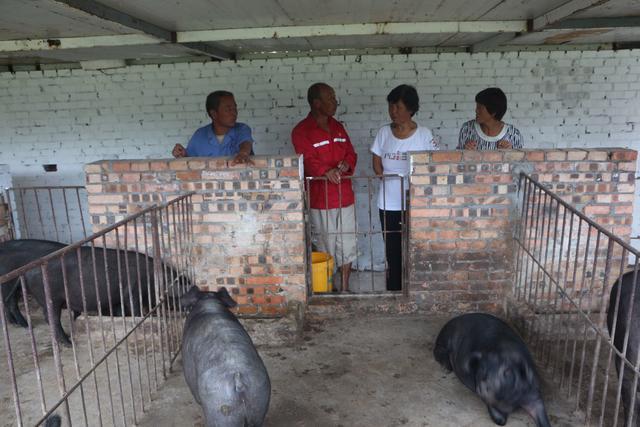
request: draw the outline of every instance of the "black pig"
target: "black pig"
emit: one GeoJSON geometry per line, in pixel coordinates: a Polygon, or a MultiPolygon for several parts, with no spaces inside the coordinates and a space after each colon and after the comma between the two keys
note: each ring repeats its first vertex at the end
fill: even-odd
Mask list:
{"type": "MultiPolygon", "coordinates": [[[[48,275],[52,302],[54,325],[57,340],[63,344],[70,345],[69,337],[64,331],[60,322],[61,309],[65,307],[75,312],[84,312],[83,295],[86,302],[86,311],[90,313],[137,315],[144,314],[144,310],[149,308],[149,298],[155,304],[155,293],[153,269],[153,259],[135,251],[130,251],[85,247],[80,247],[80,258],[75,249],[65,254],[64,261],[69,297],[69,302],[65,296],[61,258],[52,259],[48,264],[48,275]],[[95,273],[94,271],[93,254],[95,250],[95,273]],[[139,282],[137,265],[139,267],[139,282]]],[[[25,274],[29,293],[33,296],[43,309],[48,321],[43,280],[41,268],[35,268],[25,274]]],[[[176,278],[176,274],[172,269],[168,274],[170,280],[176,278]]]]}
{"type": "Polygon", "coordinates": [[[206,427],[252,427],[261,426],[268,409],[271,391],[270,380],[266,369],[249,336],[237,319],[227,308],[237,305],[223,287],[217,292],[201,292],[194,286],[181,299],[183,306],[191,309],[184,326],[182,349],[182,355],[185,379],[195,399],[203,408],[206,427]]]}
{"type": "MultiPolygon", "coordinates": [[[[624,352],[624,341],[627,330],[627,320],[631,309],[632,311],[629,326],[629,334],[625,358],[636,367],[638,358],[638,351],[640,343],[640,290],[638,286],[640,282],[640,272],[638,272],[634,283],[634,271],[630,271],[622,275],[621,280],[615,282],[611,290],[607,318],[608,333],[613,334],[614,320],[617,318],[613,345],[620,352],[624,352]],[[618,294],[621,282],[621,289],[618,303],[618,294]],[[632,300],[632,291],[635,286],[635,293],[632,300]],[[616,304],[618,304],[617,317],[615,311],[616,304]]],[[[640,422],[640,401],[636,401],[640,389],[640,381],[634,391],[633,383],[634,379],[634,370],[626,365],[623,376],[621,393],[625,416],[625,425],[637,426],[640,422]],[[634,400],[636,400],[631,424],[628,424],[630,408],[634,405],[634,400]]],[[[618,375],[620,372],[622,361],[620,357],[615,357],[615,362],[618,375]]]]}
{"type": "Polygon", "coordinates": [[[435,359],[449,371],[453,370],[464,385],[479,395],[488,408],[492,420],[499,425],[505,425],[508,417],[512,412],[521,407],[534,419],[538,427],[551,427],[541,397],[538,378],[532,358],[524,342],[506,323],[491,315],[479,313],[460,315],[452,319],[444,326],[437,337],[434,352],[435,359]]]}
{"type": "MultiPolygon", "coordinates": [[[[28,239],[21,239],[17,240],[11,240],[0,243],[0,276],[4,275],[37,259],[55,251],[64,248],[66,245],[62,243],[52,241],[28,239]]],[[[27,322],[20,311],[18,306],[19,296],[21,295],[19,278],[10,282],[0,285],[2,297],[5,303],[6,311],[6,316],[9,323],[15,324],[24,327],[28,326],[27,322]]]]}

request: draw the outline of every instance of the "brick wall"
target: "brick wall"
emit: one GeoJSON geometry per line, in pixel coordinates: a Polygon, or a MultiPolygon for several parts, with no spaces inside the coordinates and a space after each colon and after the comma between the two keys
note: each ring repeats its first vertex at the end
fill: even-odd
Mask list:
{"type": "MultiPolygon", "coordinates": [[[[420,123],[433,129],[447,149],[454,149],[461,123],[474,116],[474,94],[487,86],[501,86],[509,97],[509,110],[505,118],[522,130],[527,148],[559,148],[638,147],[637,127],[640,122],[640,50],[601,51],[412,54],[408,55],[353,55],[137,66],[97,71],[71,70],[0,73],[0,163],[11,164],[16,185],[80,184],[84,181],[83,164],[101,159],[150,158],[167,157],[176,142],[184,143],[197,127],[208,122],[203,110],[204,98],[208,92],[221,88],[232,90],[236,95],[240,111],[239,119],[251,125],[256,141],[256,154],[291,155],[290,130],[308,111],[304,92],[310,83],[320,80],[333,84],[341,101],[337,116],[345,123],[360,157],[357,175],[370,172],[369,147],[377,130],[388,121],[385,97],[390,89],[400,83],[416,84],[421,98],[421,108],[416,117],[420,123]],[[42,163],[56,163],[60,171],[44,174],[42,163]]],[[[640,234],[640,211],[636,211],[635,234],[640,234]]]]}
{"type": "MultiPolygon", "coordinates": [[[[422,153],[413,155],[414,173],[411,178],[410,248],[410,290],[415,293],[418,303],[427,309],[441,311],[498,311],[505,295],[512,288],[516,248],[512,238],[517,220],[517,185],[519,172],[524,171],[594,220],[627,242],[631,234],[631,218],[635,188],[636,152],[623,149],[575,150],[511,151],[486,152],[466,151],[422,153]]],[[[589,233],[585,226],[581,232],[589,233]]]]}
{"type": "MultiPolygon", "coordinates": [[[[413,154],[412,163],[409,250],[411,306],[416,309],[441,312],[477,310],[498,311],[514,281],[514,229],[519,218],[517,184],[520,170],[526,172],[593,219],[626,240],[630,237],[637,152],[623,149],[573,150],[471,151],[444,151],[413,154]]],[[[91,219],[96,230],[148,205],[187,191],[195,191],[194,216],[196,255],[194,261],[198,285],[214,289],[223,284],[231,288],[240,304],[239,313],[260,316],[283,316],[292,301],[306,303],[303,207],[298,158],[292,157],[257,157],[255,167],[229,167],[226,159],[143,160],[97,162],[86,166],[91,219]]]]}
{"type": "Polygon", "coordinates": [[[152,204],[166,201],[179,194],[193,191],[194,256],[192,260],[198,286],[214,290],[223,285],[230,289],[239,305],[239,314],[263,317],[277,317],[286,315],[292,303],[306,302],[304,255],[304,226],[302,214],[302,191],[297,157],[255,157],[255,167],[229,166],[227,159],[129,160],[93,162],[85,167],[91,221],[96,231],[152,204]]]}

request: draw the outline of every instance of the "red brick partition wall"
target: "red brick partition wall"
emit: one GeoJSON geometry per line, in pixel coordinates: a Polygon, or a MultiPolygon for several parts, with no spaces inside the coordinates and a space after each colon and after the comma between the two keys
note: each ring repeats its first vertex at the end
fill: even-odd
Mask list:
{"type": "Polygon", "coordinates": [[[534,150],[483,152],[471,151],[454,151],[421,153],[412,155],[411,200],[409,248],[410,264],[409,285],[415,301],[422,309],[438,311],[498,311],[513,283],[514,253],[513,234],[516,217],[516,197],[519,172],[524,171],[568,202],[627,242],[631,232],[636,152],[622,149],[573,150],[534,150]]]}
{"type": "Polygon", "coordinates": [[[149,205],[170,200],[172,196],[191,191],[197,192],[193,199],[193,214],[195,253],[194,263],[197,282],[200,287],[215,290],[222,285],[230,289],[239,305],[239,314],[263,317],[279,317],[286,314],[291,302],[306,302],[304,245],[303,198],[297,157],[255,157],[255,166],[230,166],[226,159],[200,158],[161,160],[119,160],[94,162],[85,167],[91,219],[95,231],[149,205]]]}
{"type": "MultiPolygon", "coordinates": [[[[631,227],[636,152],[622,149],[593,150],[540,150],[488,152],[460,151],[420,153],[412,155],[414,171],[411,180],[409,255],[410,300],[398,299],[398,303],[411,309],[443,312],[477,310],[499,312],[513,281],[514,257],[513,233],[516,219],[517,180],[520,171],[526,172],[622,238],[629,239],[631,227]]],[[[213,288],[224,285],[232,289],[239,304],[239,312],[251,316],[281,317],[286,314],[292,302],[306,304],[304,253],[303,195],[297,158],[258,157],[254,167],[230,167],[225,159],[128,160],[96,162],[86,166],[91,219],[96,231],[150,204],[160,202],[187,191],[194,191],[195,263],[198,285],[213,288]]],[[[344,302],[352,307],[355,302],[344,302]]]]}

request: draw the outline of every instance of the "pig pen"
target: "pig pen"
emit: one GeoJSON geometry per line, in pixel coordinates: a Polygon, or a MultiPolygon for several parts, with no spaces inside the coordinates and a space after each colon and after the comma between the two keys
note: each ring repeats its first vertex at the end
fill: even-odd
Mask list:
{"type": "MultiPolygon", "coordinates": [[[[179,351],[184,315],[177,296],[185,291],[193,275],[189,261],[192,237],[191,214],[191,194],[186,194],[161,205],[155,205],[128,217],[88,237],[0,277],[1,286],[10,286],[16,279],[23,300],[22,309],[29,323],[27,330],[3,323],[0,399],[3,425],[38,425],[54,412],[61,415],[65,424],[104,425],[124,425],[135,424],[170,371],[179,351]],[[70,335],[71,344],[67,347],[55,329],[58,319],[62,320],[62,329],[70,335]],[[33,289],[44,290],[44,299],[33,298],[33,289]],[[57,311],[60,304],[73,310],[79,317],[74,321],[70,310],[57,311]],[[47,311],[40,310],[35,299],[41,304],[46,301],[47,311]]],[[[0,302],[0,318],[5,319],[6,307],[4,297],[0,302]]]]}
{"type": "MultiPolygon", "coordinates": [[[[329,319],[319,315],[309,319],[299,344],[275,347],[259,345],[258,350],[269,372],[272,385],[271,405],[264,426],[494,426],[483,403],[452,374],[446,372],[432,357],[433,344],[439,330],[448,318],[441,316],[407,315],[381,315],[361,314],[329,319]]],[[[201,408],[193,399],[182,375],[179,357],[175,371],[164,384],[160,395],[150,411],[140,421],[141,426],[204,426],[201,408]]],[[[557,392],[547,377],[543,388],[550,420],[554,426],[582,426],[572,404],[557,392]]],[[[508,426],[534,426],[532,419],[521,410],[509,417],[508,426]]]]}
{"type": "MultiPolygon", "coordinates": [[[[625,245],[603,231],[598,241],[595,225],[565,203],[538,202],[553,198],[548,185],[518,184],[517,170],[561,171],[543,178],[555,186],[566,185],[564,197],[625,238],[626,217],[616,209],[627,209],[634,182],[619,172],[631,170],[631,153],[627,150],[557,150],[533,152],[510,151],[489,153],[446,152],[413,154],[414,174],[411,178],[408,297],[396,294],[389,303],[386,295],[308,297],[304,260],[303,194],[296,159],[256,159],[255,169],[232,169],[216,160],[107,161],[87,166],[93,225],[110,225],[110,215],[142,208],[140,194],[155,191],[159,197],[174,195],[177,190],[195,190],[194,207],[199,284],[203,289],[227,285],[240,305],[238,312],[256,342],[270,372],[274,387],[267,425],[491,425],[485,406],[453,376],[444,372],[431,357],[433,339],[446,318],[417,313],[488,311],[504,316],[526,338],[543,378],[545,401],[553,425],[622,425],[622,408],[604,319],[608,289],[615,278],[609,265],[631,256],[608,251],[609,241],[625,245]],[[293,345],[276,345],[253,326],[255,322],[271,320],[280,325],[291,310],[307,312],[303,333],[293,345]],[[102,181],[104,176],[123,183],[117,186],[102,181]],[[444,277],[457,269],[467,276],[444,277]],[[596,206],[583,203],[587,196],[597,200],[596,206]],[[591,235],[589,240],[574,238],[580,234],[591,235]],[[257,313],[263,319],[246,319],[257,313]],[[562,274],[553,276],[562,263],[562,274]],[[564,273],[568,261],[571,273],[564,273]],[[254,246],[237,244],[250,241],[254,246]]],[[[176,362],[166,366],[167,381],[158,389],[152,389],[135,418],[121,416],[117,406],[129,407],[128,391],[125,379],[122,393],[114,393],[115,407],[102,424],[195,425],[202,422],[200,409],[191,398],[180,373],[180,354],[172,354],[176,362]]],[[[508,425],[532,425],[532,421],[521,411],[512,416],[508,425]]]]}
{"type": "MultiPolygon", "coordinates": [[[[264,426],[493,426],[485,407],[477,397],[463,386],[454,374],[445,372],[433,359],[432,348],[436,335],[448,317],[411,315],[398,316],[364,315],[329,319],[319,316],[308,321],[299,344],[278,346],[258,345],[258,350],[268,369],[272,384],[271,404],[264,426]]],[[[202,411],[191,395],[182,375],[180,355],[164,380],[162,371],[146,373],[145,366],[154,366],[153,360],[133,362],[136,356],[132,345],[128,352],[120,349],[119,364],[114,355],[110,357],[111,381],[105,366],[98,370],[95,381],[92,377],[84,391],[88,398],[97,383],[106,415],[101,425],[133,425],[132,419],[123,419],[121,399],[124,399],[125,413],[129,413],[130,389],[144,394],[139,401],[137,426],[203,426],[202,411]],[[117,367],[127,372],[127,356],[131,356],[133,385],[127,373],[120,382],[115,374],[117,367]],[[109,383],[115,411],[112,417],[108,394],[109,383]],[[141,363],[142,387],[138,385],[138,370],[141,363]]],[[[573,405],[557,390],[549,377],[545,378],[543,389],[550,419],[554,426],[583,426],[573,405]]],[[[45,394],[49,396],[57,393],[52,347],[45,346],[40,349],[43,377],[50,373],[51,383],[45,386],[45,394]]],[[[96,403],[87,405],[87,412],[95,416],[86,423],[81,410],[80,397],[77,391],[70,401],[75,425],[98,425],[96,403]]],[[[17,425],[10,418],[11,399],[7,372],[4,368],[1,373],[3,426],[17,425]]],[[[508,426],[534,426],[533,422],[525,412],[519,410],[509,418],[508,426]]],[[[13,353],[27,358],[18,357],[17,370],[31,370],[28,345],[13,353]]],[[[37,341],[46,340],[48,332],[43,319],[35,319],[37,341]]],[[[62,350],[64,369],[74,366],[72,351],[62,350]]],[[[37,386],[26,393],[27,399],[38,401],[37,386]]],[[[77,354],[89,363],[86,345],[78,348],[77,354]]],[[[23,425],[33,425],[34,417],[28,417],[23,425]]],[[[98,330],[95,320],[90,322],[93,331],[98,330]]],[[[76,322],[81,326],[85,319],[79,318],[76,322]]]]}
{"type": "MultiPolygon", "coordinates": [[[[616,349],[606,324],[607,311],[619,311],[620,300],[609,301],[610,290],[625,271],[639,274],[638,253],[626,243],[587,217],[537,181],[523,173],[518,186],[518,220],[514,231],[515,265],[514,283],[505,301],[503,315],[525,338],[534,356],[543,382],[543,392],[551,424],[555,426],[588,425],[608,426],[625,425],[624,405],[636,405],[635,400],[624,402],[621,396],[625,375],[637,384],[639,374],[636,360],[630,356],[631,346],[616,349]],[[615,366],[616,356],[631,369],[620,373],[615,366]]],[[[435,336],[449,317],[400,314],[403,298],[394,296],[397,314],[389,315],[394,302],[382,304],[379,297],[328,297],[318,304],[311,303],[301,340],[295,345],[278,347],[258,345],[272,380],[272,400],[265,424],[269,426],[291,425],[334,426],[466,426],[493,426],[485,406],[450,373],[446,373],[434,360],[432,354],[435,336]]],[[[181,374],[179,358],[175,374],[169,378],[154,410],[140,420],[140,425],[203,425],[202,410],[193,400],[181,374]]],[[[534,425],[533,421],[521,410],[511,416],[507,425],[534,425]]],[[[629,318],[621,320],[617,327],[630,328],[629,318]]]]}

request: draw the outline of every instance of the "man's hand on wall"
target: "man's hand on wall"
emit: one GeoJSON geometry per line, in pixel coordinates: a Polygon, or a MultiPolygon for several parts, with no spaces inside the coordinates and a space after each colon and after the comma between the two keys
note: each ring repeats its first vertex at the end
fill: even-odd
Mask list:
{"type": "Polygon", "coordinates": [[[231,160],[231,165],[241,164],[254,165],[254,162],[250,159],[250,154],[242,151],[241,151],[236,154],[236,156],[231,160]]]}
{"type": "Polygon", "coordinates": [[[172,155],[176,158],[185,157],[187,154],[185,147],[180,144],[176,144],[173,149],[172,151],[172,155]]]}

